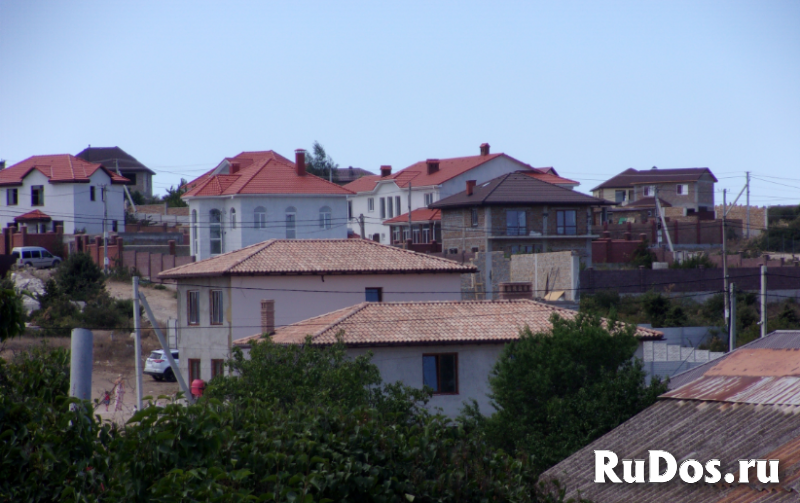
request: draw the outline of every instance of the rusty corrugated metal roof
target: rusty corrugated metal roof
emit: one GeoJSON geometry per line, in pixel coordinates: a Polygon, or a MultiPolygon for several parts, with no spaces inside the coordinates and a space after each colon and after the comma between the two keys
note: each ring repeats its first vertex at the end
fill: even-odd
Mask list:
{"type": "MultiPolygon", "coordinates": [[[[800,378],[796,377],[717,376],[705,376],[678,389],[666,393],[662,398],[711,401],[768,405],[800,405],[800,378]]],[[[797,424],[800,428],[800,419],[797,424]]]]}

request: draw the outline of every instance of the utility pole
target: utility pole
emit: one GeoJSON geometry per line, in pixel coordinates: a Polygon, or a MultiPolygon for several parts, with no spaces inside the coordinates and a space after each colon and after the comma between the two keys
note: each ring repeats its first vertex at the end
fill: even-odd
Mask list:
{"type": "Polygon", "coordinates": [[[135,275],[132,279],[133,289],[133,315],[135,338],[135,364],[137,395],[137,410],[142,410],[143,384],[141,361],[142,354],[141,335],[140,309],[139,292],[139,277],[135,275]]]}
{"type": "Polygon", "coordinates": [[[365,230],[364,217],[363,213],[359,215],[359,219],[360,233],[362,239],[365,239],[365,230]]]}
{"type": "MultiPolygon", "coordinates": [[[[409,239],[413,242],[412,219],[411,213],[412,211],[412,186],[411,181],[409,181],[408,204],[408,217],[409,235],[409,239]]],[[[406,241],[406,246],[408,246],[408,240],[403,240],[406,241]]]]}
{"type": "Polygon", "coordinates": [[[761,277],[761,311],[760,334],[762,338],[766,336],[767,330],[767,319],[768,321],[767,312],[767,266],[762,264],[760,267],[761,277]]]}
{"type": "Polygon", "coordinates": [[[729,295],[728,296],[729,287],[728,282],[729,282],[727,266],[726,226],[726,212],[727,208],[726,199],[726,189],[723,189],[722,227],[722,258],[723,268],[724,290],[724,316],[726,329],[730,334],[730,324],[729,322],[730,318],[729,295]]]}
{"type": "Polygon", "coordinates": [[[746,236],[745,234],[746,239],[750,239],[750,173],[748,170],[746,173],[746,191],[747,189],[746,196],[746,236]]]}
{"type": "MultiPolygon", "coordinates": [[[[658,188],[656,185],[654,188],[654,198],[656,202],[656,218],[657,224],[656,222],[657,227],[661,227],[662,224],[659,217],[660,217],[659,212],[660,208],[657,203],[658,199],[658,188]]],[[[663,230],[659,228],[657,234],[657,247],[661,249],[663,242],[662,234],[663,230]]]]}
{"type": "Polygon", "coordinates": [[[674,254],[674,250],[666,223],[663,210],[662,209],[658,197],[658,187],[656,187],[654,192],[655,194],[655,201],[657,212],[660,217],[660,219],[662,226],[662,234],[665,234],[666,236],[670,251],[674,254]]]}
{"type": "Polygon", "coordinates": [[[736,299],[735,284],[731,282],[730,287],[730,298],[731,316],[729,338],[729,352],[731,352],[735,349],[736,341],[736,299]]]}
{"type": "Polygon", "coordinates": [[[103,226],[104,246],[104,272],[107,277],[109,273],[108,244],[107,217],[107,205],[106,188],[106,184],[101,184],[101,196],[103,200],[104,210],[103,226]]]}

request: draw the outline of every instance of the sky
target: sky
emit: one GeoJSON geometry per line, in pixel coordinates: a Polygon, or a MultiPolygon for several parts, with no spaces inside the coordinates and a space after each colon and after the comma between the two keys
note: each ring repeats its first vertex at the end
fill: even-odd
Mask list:
{"type": "Polygon", "coordinates": [[[0,1],[0,157],[12,165],[32,155],[77,153],[87,146],[119,146],[159,174],[153,179],[156,192],[198,175],[244,150],[271,150],[293,159],[293,151],[320,142],[338,165],[360,167],[376,173],[384,163],[397,170],[424,159],[477,155],[481,142],[533,166],[554,166],[560,175],[580,181],[584,192],[625,169],[709,167],[721,181],[716,187],[738,193],[745,184],[745,171],[752,172],[752,204],[800,204],[800,1],[492,1],[224,1],[0,1]]]}

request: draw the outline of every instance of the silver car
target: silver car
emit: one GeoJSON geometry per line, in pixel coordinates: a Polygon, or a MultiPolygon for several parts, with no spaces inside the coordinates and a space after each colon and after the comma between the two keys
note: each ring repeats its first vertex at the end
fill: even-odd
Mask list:
{"type": "Polygon", "coordinates": [[[61,263],[62,259],[52,254],[44,248],[32,246],[30,246],[12,248],[11,255],[17,259],[17,266],[28,266],[36,268],[43,268],[54,267],[61,263]]]}

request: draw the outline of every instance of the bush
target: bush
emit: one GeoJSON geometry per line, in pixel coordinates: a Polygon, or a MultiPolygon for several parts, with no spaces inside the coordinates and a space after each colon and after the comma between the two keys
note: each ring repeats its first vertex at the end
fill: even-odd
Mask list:
{"type": "Polygon", "coordinates": [[[642,266],[646,268],[652,268],[653,254],[649,249],[647,241],[641,241],[633,253],[630,260],[630,264],[637,267],[642,266]]]}
{"type": "Polygon", "coordinates": [[[698,254],[680,263],[676,261],[669,265],[671,269],[693,269],[701,268],[714,269],[716,266],[706,254],[698,254]]]}
{"type": "Polygon", "coordinates": [[[103,270],[94,262],[90,255],[83,253],[76,253],[68,256],[59,267],[55,275],[55,281],[58,287],[59,291],[73,300],[86,301],[92,299],[105,290],[103,270]]]}

